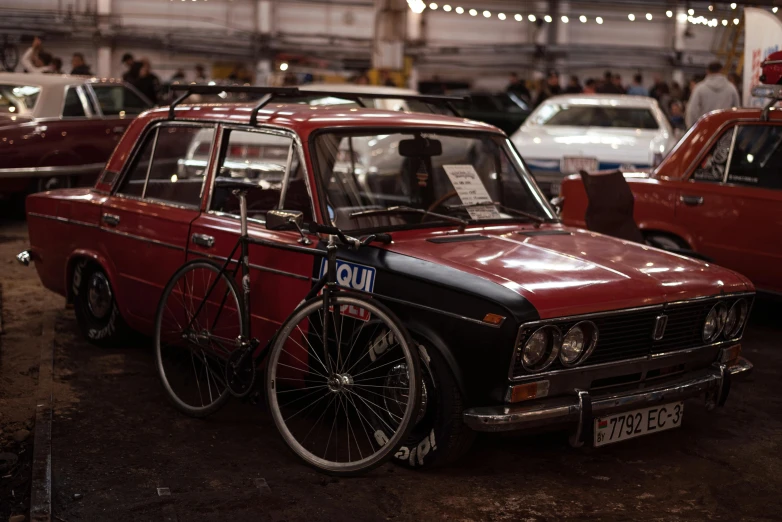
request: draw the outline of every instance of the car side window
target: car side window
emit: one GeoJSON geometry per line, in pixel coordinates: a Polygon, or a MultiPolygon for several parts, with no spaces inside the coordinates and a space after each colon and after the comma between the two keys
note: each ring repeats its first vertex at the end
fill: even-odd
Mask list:
{"type": "Polygon", "coordinates": [[[239,216],[239,201],[229,188],[219,186],[219,178],[227,178],[242,179],[255,185],[247,192],[248,217],[264,220],[267,211],[280,208],[284,181],[288,170],[289,154],[291,159],[290,171],[283,207],[287,210],[302,210],[306,222],[312,220],[311,202],[304,177],[304,170],[300,163],[293,138],[260,132],[254,132],[238,130],[227,130],[223,140],[224,146],[218,165],[217,179],[212,194],[210,210],[239,216]]]}
{"type": "Polygon", "coordinates": [[[148,136],[137,155],[118,191],[122,194],[165,203],[194,207],[199,207],[214,130],[212,127],[174,125],[162,125],[148,136]],[[194,151],[204,151],[202,161],[194,157],[194,151]]]}
{"type": "Polygon", "coordinates": [[[711,150],[701,161],[693,173],[692,179],[699,182],[721,183],[723,179],[728,160],[734,128],[731,128],[724,131],[711,150]]]}
{"type": "Polygon", "coordinates": [[[730,164],[727,182],[743,186],[782,190],[782,126],[776,125],[745,125],[739,127],[735,142],[730,164]]]}
{"type": "Polygon", "coordinates": [[[65,97],[62,112],[62,117],[84,117],[86,116],[82,102],[77,91],[77,87],[68,87],[65,97]]]}
{"type": "Polygon", "coordinates": [[[145,100],[132,90],[122,85],[92,85],[93,89],[97,98],[99,104],[104,115],[111,116],[137,115],[151,107],[150,103],[145,100]]]}

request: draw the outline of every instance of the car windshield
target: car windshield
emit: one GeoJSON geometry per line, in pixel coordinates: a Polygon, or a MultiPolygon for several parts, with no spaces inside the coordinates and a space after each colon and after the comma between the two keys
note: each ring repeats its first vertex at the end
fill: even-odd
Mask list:
{"type": "Polygon", "coordinates": [[[549,126],[605,127],[655,130],[659,128],[657,121],[649,108],[629,107],[624,107],[608,105],[553,103],[547,103],[540,107],[531,118],[530,121],[538,125],[549,126]]]}
{"type": "Polygon", "coordinates": [[[545,221],[555,219],[527,171],[504,137],[489,133],[461,132],[393,132],[385,133],[352,131],[319,133],[316,138],[313,161],[325,191],[328,214],[334,224],[345,230],[362,230],[417,226],[423,223],[446,223],[463,224],[475,221],[545,221]]]}
{"type": "Polygon", "coordinates": [[[0,85],[0,113],[15,114],[23,114],[32,111],[40,93],[41,89],[39,86],[21,85],[0,85]]]}

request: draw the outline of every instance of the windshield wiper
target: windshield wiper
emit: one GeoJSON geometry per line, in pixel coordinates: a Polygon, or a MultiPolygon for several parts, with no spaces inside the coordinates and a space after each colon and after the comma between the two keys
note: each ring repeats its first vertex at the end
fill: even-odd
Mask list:
{"type": "Polygon", "coordinates": [[[409,213],[410,214],[419,214],[423,216],[430,216],[459,224],[462,230],[468,223],[466,220],[452,216],[437,213],[417,208],[405,206],[394,206],[381,209],[376,209],[354,212],[349,215],[350,218],[361,217],[368,217],[380,215],[409,213]]]}
{"type": "Polygon", "coordinates": [[[509,214],[529,219],[536,222],[536,227],[544,223],[551,222],[551,220],[531,213],[511,208],[497,202],[492,202],[469,204],[471,205],[446,205],[445,208],[449,210],[458,210],[482,207],[493,206],[509,214]]]}

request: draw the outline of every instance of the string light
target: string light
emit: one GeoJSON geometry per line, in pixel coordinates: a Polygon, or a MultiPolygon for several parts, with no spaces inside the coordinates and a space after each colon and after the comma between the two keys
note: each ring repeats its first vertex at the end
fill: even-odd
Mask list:
{"type": "Polygon", "coordinates": [[[729,25],[728,24],[728,20],[727,19],[723,19],[722,21],[722,25],[725,26],[729,25]]]}
{"type": "Polygon", "coordinates": [[[464,13],[464,9],[462,7],[458,6],[457,8],[456,6],[455,12],[458,14],[462,14],[464,13]]]}
{"type": "Polygon", "coordinates": [[[677,17],[678,21],[683,22],[687,21],[688,20],[688,16],[686,14],[682,13],[680,13],[677,17]]]}
{"type": "Polygon", "coordinates": [[[547,23],[551,23],[553,20],[553,19],[550,15],[546,15],[545,14],[544,19],[547,23]]]}
{"type": "Polygon", "coordinates": [[[506,19],[506,15],[503,13],[499,13],[498,16],[499,19],[504,21],[506,19]]]}
{"type": "Polygon", "coordinates": [[[653,17],[651,13],[647,13],[646,15],[646,19],[649,21],[650,21],[654,18],[653,17]]]}
{"type": "Polygon", "coordinates": [[[713,5],[709,5],[708,8],[709,11],[712,12],[714,8],[713,5]]]}
{"type": "Polygon", "coordinates": [[[604,24],[603,23],[603,18],[598,16],[597,18],[596,16],[596,23],[600,25],[604,24]]]}
{"type": "Polygon", "coordinates": [[[582,14],[579,18],[579,19],[582,23],[586,23],[587,21],[587,17],[583,15],[582,14]]]}
{"type": "Polygon", "coordinates": [[[515,14],[514,19],[515,17],[515,20],[520,22],[524,19],[523,18],[521,14],[515,14]]]}
{"type": "Polygon", "coordinates": [[[628,15],[628,19],[631,21],[634,21],[635,19],[635,15],[631,13],[631,14],[628,15]]]}
{"type": "Polygon", "coordinates": [[[429,4],[429,8],[432,10],[437,10],[439,5],[433,2],[429,4]]]}
{"type": "Polygon", "coordinates": [[[491,16],[491,12],[487,10],[484,10],[483,12],[483,16],[486,18],[490,18],[491,16]]]}
{"type": "Polygon", "coordinates": [[[737,4],[735,3],[731,3],[730,6],[731,9],[735,10],[737,6],[737,4]]]}
{"type": "Polygon", "coordinates": [[[693,16],[694,14],[694,9],[690,8],[692,9],[688,9],[688,15],[693,16]]]}
{"type": "Polygon", "coordinates": [[[453,8],[449,5],[447,4],[443,6],[443,10],[446,12],[450,12],[452,9],[453,8]]]}
{"type": "Polygon", "coordinates": [[[569,22],[569,18],[565,15],[564,14],[561,18],[562,22],[566,24],[569,22]]]}
{"type": "Polygon", "coordinates": [[[666,11],[666,15],[669,19],[670,18],[673,16],[673,12],[671,10],[667,10],[669,11],[666,11]]]}
{"type": "Polygon", "coordinates": [[[280,71],[287,71],[289,67],[288,63],[282,62],[279,67],[280,71]]]}
{"type": "Polygon", "coordinates": [[[426,5],[423,0],[407,0],[408,5],[413,12],[419,14],[423,12],[426,7],[426,5]]]}
{"type": "Polygon", "coordinates": [[[531,22],[535,22],[536,20],[536,16],[532,14],[528,15],[528,20],[531,22]]]}
{"type": "Polygon", "coordinates": [[[475,15],[476,17],[478,13],[476,9],[470,9],[469,12],[470,15],[474,17],[475,15]]]}
{"type": "Polygon", "coordinates": [[[738,25],[740,21],[738,18],[734,18],[733,21],[734,25],[738,25]]]}
{"type": "Polygon", "coordinates": [[[772,8],[772,12],[776,14],[778,11],[778,6],[777,8],[776,6],[772,8]]]}

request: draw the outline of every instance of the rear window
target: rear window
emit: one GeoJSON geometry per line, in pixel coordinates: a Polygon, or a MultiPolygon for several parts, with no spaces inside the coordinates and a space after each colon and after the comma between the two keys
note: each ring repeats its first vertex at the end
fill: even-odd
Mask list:
{"type": "Polygon", "coordinates": [[[21,85],[0,85],[0,113],[15,114],[22,114],[33,110],[41,90],[39,86],[21,85]]]}
{"type": "Polygon", "coordinates": [[[647,108],[619,107],[613,106],[572,104],[545,104],[539,108],[534,117],[533,122],[539,125],[550,126],[604,127],[610,128],[655,129],[660,128],[651,110],[647,108]]]}

